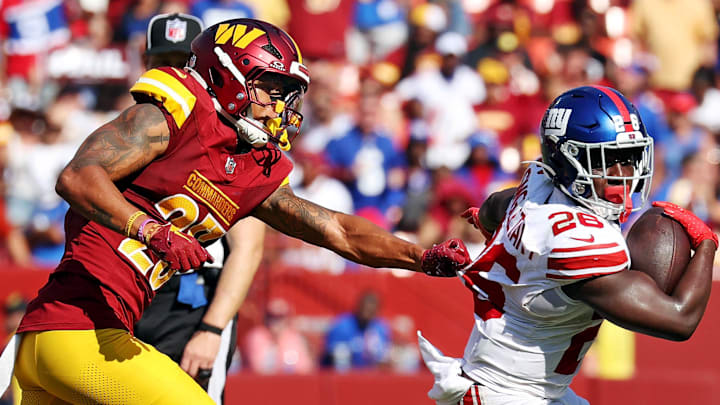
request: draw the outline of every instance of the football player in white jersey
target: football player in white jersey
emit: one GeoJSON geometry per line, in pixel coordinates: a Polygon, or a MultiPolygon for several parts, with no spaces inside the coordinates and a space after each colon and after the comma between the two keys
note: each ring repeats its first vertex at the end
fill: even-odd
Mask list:
{"type": "Polygon", "coordinates": [[[435,384],[429,394],[438,404],[483,405],[563,405],[588,404],[568,388],[585,353],[593,341],[604,318],[629,330],[679,342],[689,338],[699,323],[709,298],[714,254],[718,244],[717,236],[693,214],[669,203],[655,203],[685,227],[695,252],[672,295],[665,294],[646,273],[628,270],[631,265],[627,246],[619,227],[631,211],[640,209],[647,199],[653,171],[653,144],[634,106],[614,89],[596,86],[574,88],[559,96],[546,112],[541,125],[542,160],[529,165],[518,188],[493,194],[480,209],[472,208],[462,215],[490,237],[483,252],[458,275],[474,297],[475,322],[462,359],[447,358],[420,335],[420,346],[426,363],[435,376],[435,384]],[[633,206],[633,194],[639,196],[640,206],[633,206]]]}

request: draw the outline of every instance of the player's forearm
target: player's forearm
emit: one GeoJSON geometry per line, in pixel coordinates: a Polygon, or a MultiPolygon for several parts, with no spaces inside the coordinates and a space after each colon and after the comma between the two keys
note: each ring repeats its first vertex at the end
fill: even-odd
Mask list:
{"type": "Polygon", "coordinates": [[[224,268],[219,278],[214,296],[203,319],[204,322],[211,325],[224,328],[237,312],[245,299],[250,286],[262,258],[262,249],[249,255],[243,255],[239,252],[231,252],[225,261],[224,268]]]}
{"type": "MultiPolygon", "coordinates": [[[[96,222],[119,233],[124,233],[128,219],[139,210],[127,201],[103,169],[97,166],[87,166],[79,168],[68,166],[59,176],[56,186],[57,193],[70,204],[71,208],[89,220],[96,222]]],[[[137,228],[141,221],[135,221],[133,229],[129,230],[132,235],[137,235],[137,228]]]]}
{"type": "Polygon", "coordinates": [[[361,264],[373,267],[401,268],[421,272],[420,264],[423,252],[421,247],[398,238],[366,219],[333,211],[296,196],[288,186],[282,186],[253,211],[252,215],[281,232],[309,243],[329,249],[348,259],[361,264]]]}
{"type": "Polygon", "coordinates": [[[203,318],[204,323],[214,326],[224,328],[237,312],[245,299],[255,274],[262,260],[266,227],[264,223],[254,218],[249,217],[241,220],[232,227],[225,236],[230,251],[224,263],[216,288],[214,295],[203,318]]]}
{"type": "Polygon", "coordinates": [[[681,318],[686,319],[693,331],[701,319],[708,302],[711,290],[712,280],[713,262],[716,249],[714,243],[710,240],[705,240],[699,245],[677,285],[672,295],[676,300],[678,309],[681,313],[681,318]]]}
{"type": "Polygon", "coordinates": [[[400,268],[415,271],[421,271],[420,264],[424,248],[396,237],[382,228],[363,218],[337,213],[336,215],[339,226],[338,237],[328,237],[329,248],[344,257],[355,262],[368,266],[378,268],[400,268]]]}
{"type": "Polygon", "coordinates": [[[706,241],[699,246],[675,289],[670,297],[666,300],[641,299],[641,302],[652,307],[651,313],[645,313],[642,320],[637,323],[646,327],[634,330],[654,336],[675,341],[683,341],[690,338],[701,320],[709,299],[712,280],[712,270],[715,245],[710,241],[706,241]]]}

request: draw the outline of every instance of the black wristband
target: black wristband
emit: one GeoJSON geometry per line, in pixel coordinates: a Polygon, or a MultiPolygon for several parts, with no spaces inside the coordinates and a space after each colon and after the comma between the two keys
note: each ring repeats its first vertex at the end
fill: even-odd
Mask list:
{"type": "Polygon", "coordinates": [[[210,325],[204,322],[201,322],[196,329],[199,331],[207,331],[218,335],[222,335],[223,329],[221,328],[210,325]]]}

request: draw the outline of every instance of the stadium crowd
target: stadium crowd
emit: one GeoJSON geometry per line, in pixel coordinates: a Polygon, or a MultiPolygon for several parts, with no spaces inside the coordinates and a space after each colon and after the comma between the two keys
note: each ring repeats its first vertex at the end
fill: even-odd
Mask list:
{"type": "MultiPolygon", "coordinates": [[[[0,199],[0,263],[52,269],[63,253],[63,218],[68,206],[53,190],[57,176],[87,134],[133,102],[127,90],[142,72],[147,23],[158,13],[184,12],[201,18],[206,27],[226,18],[247,17],[261,18],[286,29],[301,46],[311,73],[311,84],[302,113],[305,117],[302,132],[289,152],[296,165],[290,181],[298,195],[338,211],[360,215],[426,247],[454,236],[464,240],[474,257],[485,240],[459,215],[470,206],[478,206],[490,192],[515,185],[527,162],[541,156],[537,129],[547,104],[563,91],[586,83],[616,87],[636,105],[657,147],[651,200],[666,200],[686,207],[716,228],[720,227],[720,146],[720,59],[717,53],[719,0],[654,1],[650,0],[366,0],[362,1],[238,0],[198,0],[176,1],[142,0],[6,0],[0,3],[0,36],[4,46],[0,78],[0,189],[4,198],[0,199]]],[[[333,274],[363,270],[331,253],[269,231],[264,259],[265,270],[277,265],[333,274]]],[[[279,304],[267,307],[266,321],[276,324],[289,311],[279,304]]],[[[276,364],[255,360],[266,369],[277,369],[276,364]]],[[[253,334],[256,343],[271,332],[253,334]]]]}

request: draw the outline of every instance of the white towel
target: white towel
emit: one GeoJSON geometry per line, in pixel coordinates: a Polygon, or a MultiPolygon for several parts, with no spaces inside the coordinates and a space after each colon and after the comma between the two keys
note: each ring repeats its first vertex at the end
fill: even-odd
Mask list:
{"type": "Polygon", "coordinates": [[[435,347],[417,331],[420,351],[427,368],[430,370],[434,377],[434,385],[428,393],[428,397],[436,401],[436,405],[456,405],[464,396],[474,382],[466,378],[461,376],[462,371],[461,367],[463,363],[461,359],[444,356],[442,352],[435,347]]]}
{"type": "Polygon", "coordinates": [[[21,340],[21,335],[15,334],[11,338],[0,357],[0,394],[6,391],[10,385],[13,374],[15,361],[21,340]]]}

